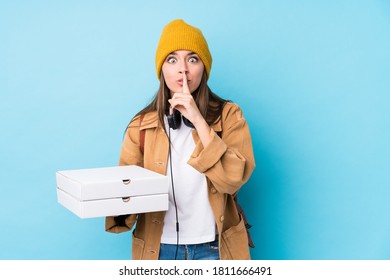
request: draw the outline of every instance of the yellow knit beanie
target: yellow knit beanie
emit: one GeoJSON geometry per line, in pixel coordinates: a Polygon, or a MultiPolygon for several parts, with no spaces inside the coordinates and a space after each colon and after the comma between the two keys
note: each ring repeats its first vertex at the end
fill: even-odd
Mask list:
{"type": "Polygon", "coordinates": [[[162,32],[156,52],[156,58],[155,60],[157,76],[160,80],[162,66],[164,61],[169,54],[177,50],[189,50],[195,52],[200,58],[204,64],[206,73],[208,78],[210,74],[212,62],[212,57],[208,47],[208,45],[201,31],[197,28],[186,23],[183,20],[179,19],[171,22],[165,26],[162,32]]]}

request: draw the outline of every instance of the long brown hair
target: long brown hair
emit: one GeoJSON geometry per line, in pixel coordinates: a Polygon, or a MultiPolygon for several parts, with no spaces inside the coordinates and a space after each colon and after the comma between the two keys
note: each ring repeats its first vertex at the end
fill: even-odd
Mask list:
{"type": "MultiPolygon", "coordinates": [[[[198,107],[200,112],[208,124],[211,125],[217,121],[221,117],[223,108],[225,104],[228,100],[223,99],[211,91],[207,84],[207,76],[204,70],[202,77],[199,87],[192,94],[195,101],[198,107]]],[[[168,114],[170,105],[168,101],[171,97],[170,96],[170,91],[165,82],[164,77],[161,71],[160,81],[160,85],[158,90],[150,104],[136,114],[134,117],[148,113],[156,111],[158,117],[159,123],[165,130],[164,121],[164,114],[168,114]]]]}

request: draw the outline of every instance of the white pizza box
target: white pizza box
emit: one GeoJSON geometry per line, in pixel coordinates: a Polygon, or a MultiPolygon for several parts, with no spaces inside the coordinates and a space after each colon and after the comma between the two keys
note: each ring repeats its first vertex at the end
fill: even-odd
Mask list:
{"type": "Polygon", "coordinates": [[[133,165],[124,166],[71,170],[57,171],[56,174],[58,202],[70,210],[81,218],[87,218],[119,215],[160,211],[166,211],[168,208],[168,192],[169,184],[167,176],[133,165]]]}

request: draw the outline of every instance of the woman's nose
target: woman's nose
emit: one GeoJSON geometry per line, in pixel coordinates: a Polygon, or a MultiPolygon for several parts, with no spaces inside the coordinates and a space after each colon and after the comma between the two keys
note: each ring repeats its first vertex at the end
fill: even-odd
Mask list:
{"type": "Polygon", "coordinates": [[[188,66],[186,62],[182,62],[180,65],[179,71],[181,74],[186,73],[188,73],[188,66]]]}

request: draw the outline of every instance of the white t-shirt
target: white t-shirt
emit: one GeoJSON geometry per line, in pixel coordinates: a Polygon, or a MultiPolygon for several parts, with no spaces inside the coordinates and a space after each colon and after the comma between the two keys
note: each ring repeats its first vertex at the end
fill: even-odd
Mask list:
{"type": "MultiPolygon", "coordinates": [[[[179,244],[197,244],[214,241],[216,233],[214,216],[209,202],[207,188],[206,176],[195,169],[187,163],[195,147],[195,145],[192,134],[192,129],[182,123],[181,128],[174,130],[170,129],[171,147],[172,165],[174,188],[178,215],[179,229],[179,244]]],[[[166,213],[164,221],[161,243],[168,244],[177,244],[176,219],[176,212],[172,188],[170,159],[168,159],[167,174],[170,183],[169,194],[169,207],[166,213]]],[[[169,128],[165,119],[167,133],[169,128]]]]}

